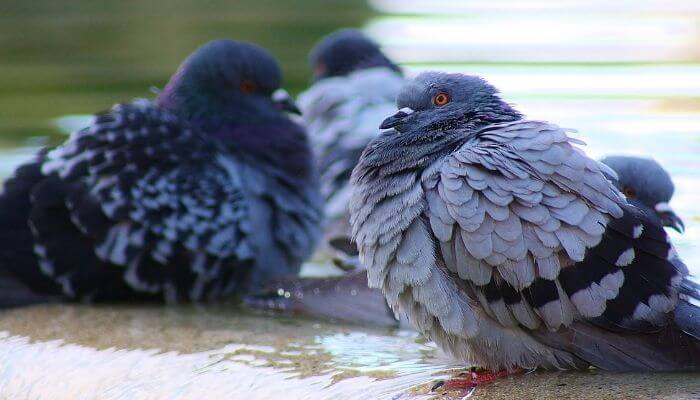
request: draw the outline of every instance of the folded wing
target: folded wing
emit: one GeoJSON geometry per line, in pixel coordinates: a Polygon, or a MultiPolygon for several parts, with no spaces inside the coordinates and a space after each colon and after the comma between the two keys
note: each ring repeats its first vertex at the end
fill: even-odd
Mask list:
{"type": "Polygon", "coordinates": [[[445,161],[438,180],[427,191],[429,221],[447,268],[472,286],[485,310],[502,324],[510,326],[518,325],[533,329],[543,324],[551,330],[570,325],[575,319],[599,320],[622,329],[652,329],[665,324],[665,317],[676,305],[680,281],[687,272],[675,255],[664,230],[634,208],[627,205],[606,177],[614,174],[603,165],[587,157],[571,143],[577,143],[557,126],[538,122],[517,122],[480,131],[478,141],[464,145],[445,161]]]}
{"type": "Polygon", "coordinates": [[[64,145],[48,153],[42,167],[45,178],[33,188],[30,220],[36,242],[35,251],[44,272],[62,284],[65,293],[77,297],[93,296],[104,279],[105,269],[111,274],[118,270],[130,288],[137,292],[160,293],[171,299],[184,298],[197,299],[229,293],[244,280],[252,258],[246,205],[235,166],[236,161],[218,148],[216,143],[190,128],[175,117],[154,107],[149,101],[115,106],[109,113],[99,116],[91,126],[75,133],[64,145]]]}

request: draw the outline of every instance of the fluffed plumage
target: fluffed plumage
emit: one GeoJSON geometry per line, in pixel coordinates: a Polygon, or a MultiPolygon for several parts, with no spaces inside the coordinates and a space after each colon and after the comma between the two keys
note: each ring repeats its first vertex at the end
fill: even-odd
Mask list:
{"type": "Polygon", "coordinates": [[[404,82],[401,72],[381,51],[378,45],[359,31],[348,29],[335,32],[324,38],[312,49],[310,59],[317,79],[311,87],[299,96],[299,105],[303,113],[304,123],[308,131],[312,148],[316,155],[321,182],[321,190],[326,202],[325,248],[332,252],[355,253],[355,246],[350,243],[350,229],[348,221],[348,204],[350,200],[349,182],[351,173],[365,147],[378,133],[377,127],[388,113],[393,112],[396,96],[404,82]]]}
{"type": "Polygon", "coordinates": [[[319,235],[321,204],[311,155],[304,129],[290,120],[280,108],[291,105],[278,89],[281,81],[278,64],[265,50],[246,43],[219,39],[200,48],[187,59],[155,101],[141,100],[115,106],[86,128],[74,133],[61,147],[39,154],[34,161],[20,167],[6,185],[0,200],[0,234],[7,237],[0,262],[3,268],[39,293],[52,293],[75,299],[114,300],[137,298],[157,298],[169,300],[202,300],[255,290],[272,278],[296,275],[303,260],[310,256],[319,235]]]}
{"type": "Polygon", "coordinates": [[[499,97],[495,88],[479,78],[459,74],[423,73],[404,87],[396,100],[400,111],[381,123],[385,131],[368,146],[354,172],[351,222],[362,262],[368,269],[369,286],[381,289],[393,310],[408,317],[413,326],[458,359],[494,369],[533,368],[571,369],[592,366],[609,370],[683,370],[700,368],[700,352],[697,287],[688,280],[688,273],[659,223],[626,201],[610,180],[616,177],[611,169],[587,157],[567,131],[551,123],[527,120],[499,97]]]}

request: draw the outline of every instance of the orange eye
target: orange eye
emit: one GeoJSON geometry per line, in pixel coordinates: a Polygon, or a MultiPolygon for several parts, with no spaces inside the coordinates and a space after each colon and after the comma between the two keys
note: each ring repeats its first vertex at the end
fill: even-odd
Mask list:
{"type": "Polygon", "coordinates": [[[449,96],[448,94],[444,92],[439,92],[441,93],[436,94],[433,99],[433,104],[439,107],[446,105],[449,101],[449,96]]]}
{"type": "Polygon", "coordinates": [[[254,82],[250,80],[245,80],[241,82],[240,87],[241,92],[248,94],[253,92],[256,90],[256,86],[254,82]]]}
{"type": "Polygon", "coordinates": [[[636,197],[636,193],[634,189],[628,186],[623,187],[623,191],[624,195],[628,198],[632,198],[636,197]]]}

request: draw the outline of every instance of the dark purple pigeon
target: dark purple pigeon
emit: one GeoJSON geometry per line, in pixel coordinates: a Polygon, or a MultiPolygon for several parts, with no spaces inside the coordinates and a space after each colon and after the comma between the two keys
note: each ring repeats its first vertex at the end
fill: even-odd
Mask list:
{"type": "Polygon", "coordinates": [[[297,275],[302,262],[312,253],[320,233],[321,201],[305,130],[288,118],[286,111],[297,111],[286,92],[282,91],[280,67],[270,54],[255,45],[229,40],[217,40],[204,45],[186,59],[155,101],[140,100],[118,105],[98,116],[92,125],[73,134],[61,147],[38,154],[33,161],[19,167],[6,184],[0,199],[0,268],[4,290],[0,304],[13,305],[56,298],[99,301],[132,299],[201,300],[253,292],[270,280],[297,275]]]}

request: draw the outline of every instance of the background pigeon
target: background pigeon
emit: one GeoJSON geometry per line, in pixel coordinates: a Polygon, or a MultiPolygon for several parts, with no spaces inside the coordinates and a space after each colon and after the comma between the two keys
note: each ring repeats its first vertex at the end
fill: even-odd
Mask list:
{"type": "Polygon", "coordinates": [[[682,234],[685,227],[683,222],[670,207],[669,203],[675,190],[673,182],[667,171],[657,162],[653,159],[629,156],[609,156],[600,160],[614,170],[617,175],[617,179],[613,181],[615,185],[625,196],[629,202],[645,212],[659,224],[670,227],[682,234]]]}
{"type": "Polygon", "coordinates": [[[415,327],[456,358],[495,370],[540,367],[558,369],[584,368],[590,365],[607,370],[676,370],[700,368],[700,293],[658,222],[629,204],[608,179],[616,173],[588,157],[573,144],[580,143],[556,125],[523,119],[519,112],[499,98],[496,89],[478,77],[430,72],[421,74],[403,88],[397,99],[398,112],[381,123],[385,131],[368,146],[353,173],[352,225],[362,261],[368,269],[369,286],[382,289],[391,307],[406,316],[415,327]]]}
{"type": "MultiPolygon", "coordinates": [[[[385,116],[394,110],[395,98],[404,82],[400,69],[384,55],[378,45],[358,30],[347,29],[335,32],[322,39],[311,51],[310,60],[314,70],[316,82],[305,92],[299,96],[299,103],[314,151],[317,157],[321,180],[321,190],[326,202],[325,244],[332,243],[334,250],[344,253],[356,253],[356,246],[349,241],[348,205],[350,198],[349,179],[363,149],[378,133],[377,128],[385,116]]],[[[323,247],[333,252],[329,246],[323,247]]]]}
{"type": "Polygon", "coordinates": [[[273,277],[296,275],[302,261],[310,255],[319,234],[321,204],[305,132],[283,112],[293,104],[280,88],[281,71],[271,55],[255,45],[227,40],[210,41],[187,58],[155,101],[140,100],[116,106],[98,117],[92,125],[73,134],[66,143],[52,151],[40,153],[33,161],[18,168],[14,176],[6,182],[0,201],[0,267],[37,293],[58,294],[78,299],[107,300],[130,298],[164,298],[168,300],[199,300],[254,290],[273,277]]]}

